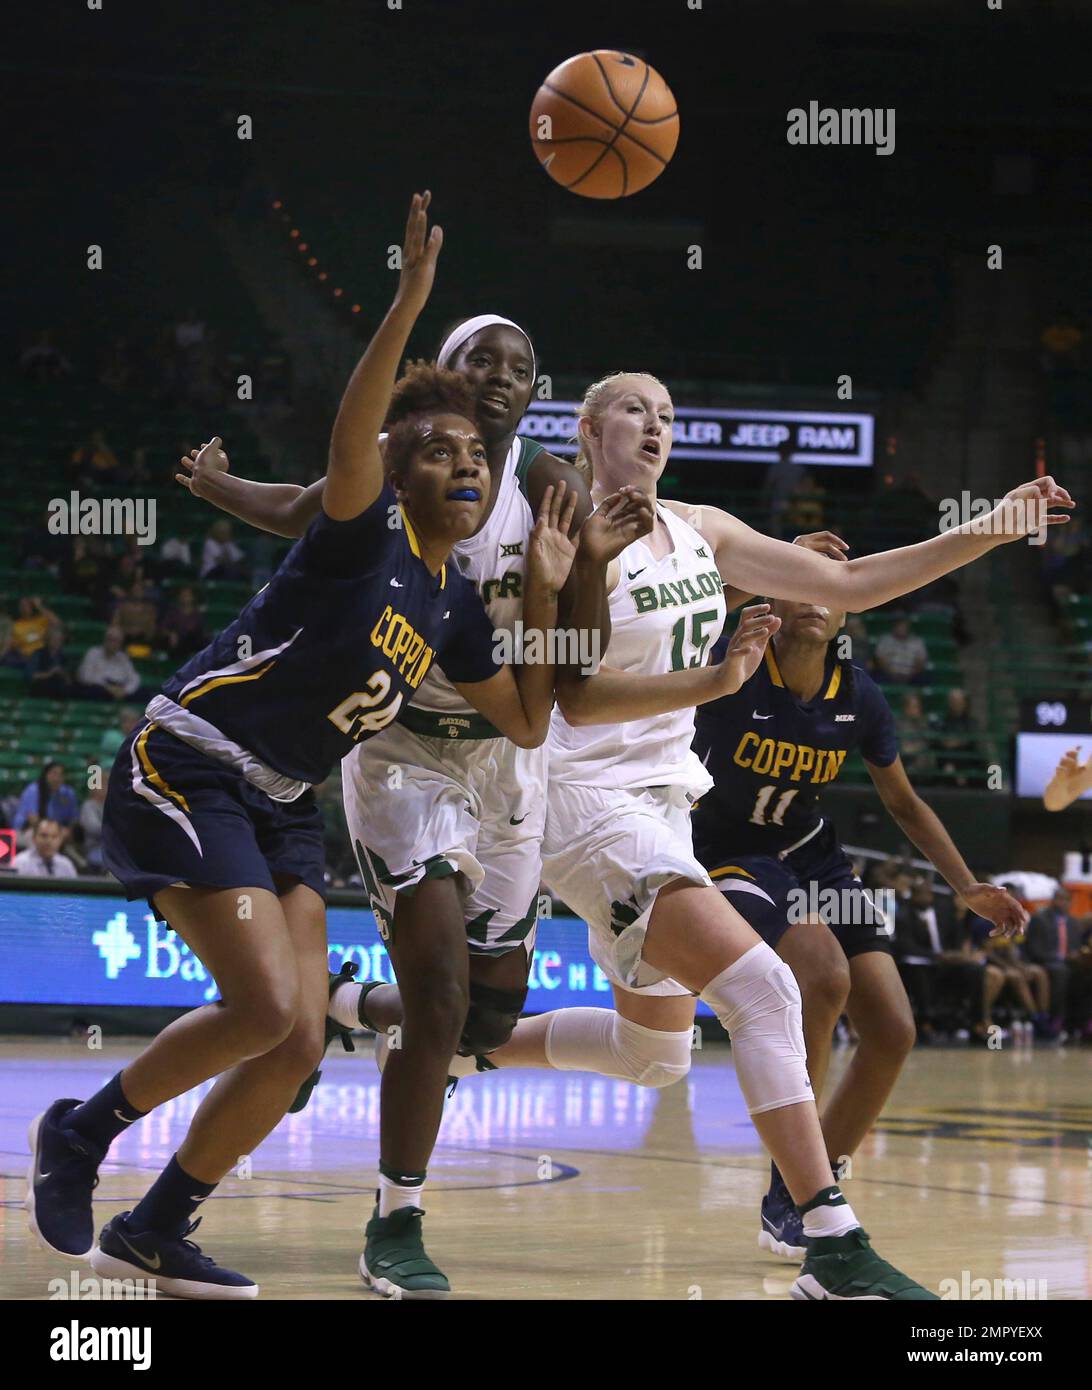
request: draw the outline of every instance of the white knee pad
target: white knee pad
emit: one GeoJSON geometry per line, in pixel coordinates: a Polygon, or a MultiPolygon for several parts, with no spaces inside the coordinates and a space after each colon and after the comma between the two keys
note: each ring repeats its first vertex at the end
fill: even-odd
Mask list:
{"type": "Polygon", "coordinates": [[[800,992],[791,970],[765,942],[759,942],[706,986],[700,997],[710,1006],[731,1037],[734,1065],[751,1115],[814,1099],[807,1071],[800,992]]]}
{"type": "Polygon", "coordinates": [[[691,1062],[692,1030],[669,1032],[647,1028],[628,1021],[612,1010],[578,1007],[560,1010],[552,1016],[547,1028],[545,1047],[548,1061],[555,1069],[589,1071],[648,1087],[663,1088],[687,1076],[691,1062]]]}

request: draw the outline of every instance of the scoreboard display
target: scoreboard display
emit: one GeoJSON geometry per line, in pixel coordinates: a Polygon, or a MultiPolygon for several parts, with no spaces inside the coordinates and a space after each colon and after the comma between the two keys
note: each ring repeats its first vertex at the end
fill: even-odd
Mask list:
{"type": "MultiPolygon", "coordinates": [[[[1064,753],[1070,748],[1077,747],[1083,760],[1092,748],[1092,701],[1066,697],[1045,697],[1026,701],[1021,706],[1020,729],[1016,736],[1015,789],[1017,796],[1040,798],[1064,753]]],[[[1092,801],[1092,788],[1079,799],[1086,802],[1092,801]]]]}

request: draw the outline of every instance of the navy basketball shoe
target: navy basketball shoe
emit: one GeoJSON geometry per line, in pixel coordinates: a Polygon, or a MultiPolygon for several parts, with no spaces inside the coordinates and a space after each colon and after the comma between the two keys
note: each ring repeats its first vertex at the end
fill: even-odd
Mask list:
{"type": "Polygon", "coordinates": [[[177,1234],[148,1231],[134,1231],[128,1223],[132,1213],[127,1211],[116,1216],[104,1227],[90,1260],[91,1266],[99,1275],[114,1279],[140,1279],[154,1282],[157,1293],[192,1299],[251,1299],[257,1296],[259,1289],[257,1284],[242,1274],[220,1267],[193,1242],[185,1238],[200,1224],[200,1217],[177,1234]]]}
{"type": "Polygon", "coordinates": [[[92,1193],[98,1182],[97,1170],[106,1152],[85,1138],[61,1126],[63,1117],[83,1102],[68,1098],[57,1100],[31,1123],[28,1137],[32,1157],[27,1177],[27,1189],[24,1205],[28,1213],[31,1230],[45,1247],[70,1258],[86,1260],[94,1247],[94,1225],[92,1213],[92,1193]]]}
{"type": "Polygon", "coordinates": [[[772,1178],[769,1192],[762,1198],[761,1211],[761,1225],[758,1241],[759,1247],[783,1258],[792,1260],[798,1263],[806,1257],[808,1246],[808,1237],[804,1234],[803,1222],[778,1170],[772,1165],[772,1178]]]}

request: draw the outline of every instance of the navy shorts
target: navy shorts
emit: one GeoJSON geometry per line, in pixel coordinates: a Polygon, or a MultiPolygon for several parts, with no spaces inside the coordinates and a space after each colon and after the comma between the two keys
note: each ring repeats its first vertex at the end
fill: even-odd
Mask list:
{"type": "Polygon", "coordinates": [[[818,916],[827,923],[848,958],[868,952],[892,953],[893,922],[886,918],[854,872],[852,865],[839,843],[833,825],[826,822],[811,840],[783,859],[765,855],[726,856],[720,864],[705,860],[710,875],[731,904],[769,945],[774,947],[792,923],[818,916]]]}
{"type": "Polygon", "coordinates": [[[149,899],[173,883],[212,888],[260,887],[276,893],[275,876],[293,876],[325,898],[323,821],[312,790],[291,802],[276,802],[229,766],[205,755],[152,723],[135,731],[121,746],[111,773],[103,816],[103,856],[105,865],[123,885],[128,899],[149,899]]]}

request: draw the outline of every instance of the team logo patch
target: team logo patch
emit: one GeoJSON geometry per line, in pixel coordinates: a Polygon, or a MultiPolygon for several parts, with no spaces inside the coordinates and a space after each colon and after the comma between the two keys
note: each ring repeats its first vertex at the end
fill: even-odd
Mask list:
{"type": "Polygon", "coordinates": [[[512,556],[523,555],[523,541],[510,544],[501,543],[501,558],[512,556]]]}

